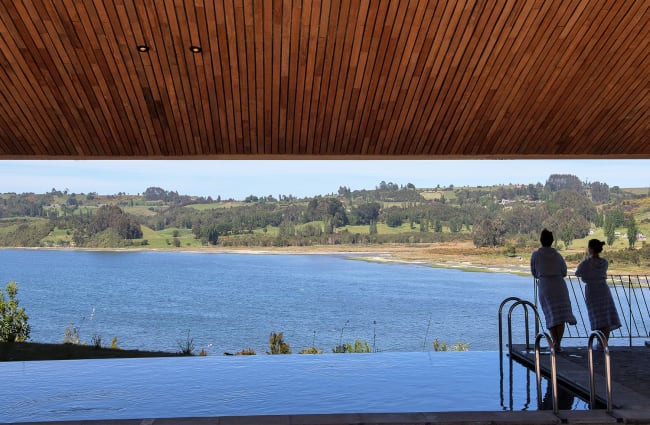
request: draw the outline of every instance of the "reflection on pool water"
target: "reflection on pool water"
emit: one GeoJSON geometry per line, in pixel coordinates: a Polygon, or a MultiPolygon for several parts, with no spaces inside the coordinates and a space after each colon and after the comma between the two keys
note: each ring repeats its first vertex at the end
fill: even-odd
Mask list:
{"type": "Polygon", "coordinates": [[[511,385],[506,371],[505,382],[501,381],[498,352],[423,352],[413,353],[334,354],[269,356],[265,355],[224,357],[220,356],[130,359],[11,362],[0,363],[0,374],[4,382],[0,390],[0,422],[56,420],[113,419],[159,417],[186,417],[372,412],[492,411],[536,409],[535,376],[525,368],[515,363],[511,385]]]}

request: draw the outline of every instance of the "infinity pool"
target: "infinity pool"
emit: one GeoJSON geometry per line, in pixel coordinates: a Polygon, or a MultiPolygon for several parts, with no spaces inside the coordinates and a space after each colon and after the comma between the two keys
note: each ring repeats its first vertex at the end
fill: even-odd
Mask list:
{"type": "Polygon", "coordinates": [[[515,363],[511,385],[507,376],[504,384],[500,372],[498,352],[421,352],[356,354],[224,356],[129,359],[11,362],[0,363],[0,422],[141,418],[227,416],[282,414],[417,412],[450,411],[487,411],[536,409],[535,376],[525,368],[515,363]]]}

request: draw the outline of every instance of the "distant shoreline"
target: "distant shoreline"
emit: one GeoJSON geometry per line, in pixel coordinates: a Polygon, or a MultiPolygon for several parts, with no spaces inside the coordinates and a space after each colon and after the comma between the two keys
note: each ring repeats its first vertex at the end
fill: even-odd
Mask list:
{"type": "Polygon", "coordinates": [[[525,276],[529,275],[528,264],[505,264],[501,261],[494,261],[490,262],[488,258],[483,258],[479,261],[467,261],[463,259],[455,260],[451,258],[440,259],[421,254],[422,250],[431,249],[431,243],[424,246],[402,245],[384,245],[359,247],[351,245],[314,246],[302,247],[262,247],[258,248],[244,247],[240,248],[234,247],[178,248],[163,249],[140,247],[114,248],[62,247],[0,247],[0,250],[69,251],[90,252],[177,252],[215,254],[277,255],[345,255],[354,260],[381,263],[408,264],[475,272],[506,273],[525,276]]]}
{"type": "MultiPolygon", "coordinates": [[[[450,242],[446,243],[360,245],[330,245],[274,247],[247,247],[163,248],[132,247],[120,248],[54,247],[0,247],[0,250],[18,249],[23,250],[37,250],[95,252],[177,252],[219,254],[279,255],[344,255],[356,260],[381,263],[408,264],[459,270],[469,272],[504,273],[522,276],[530,276],[529,260],[531,252],[521,253],[512,257],[506,256],[497,249],[491,248],[476,248],[469,242],[450,242]]],[[[609,275],[648,275],[650,271],[639,267],[614,265],[610,264],[609,275]]],[[[571,276],[577,266],[577,262],[566,261],[571,276]]],[[[564,255],[574,252],[560,251],[564,255]]]]}

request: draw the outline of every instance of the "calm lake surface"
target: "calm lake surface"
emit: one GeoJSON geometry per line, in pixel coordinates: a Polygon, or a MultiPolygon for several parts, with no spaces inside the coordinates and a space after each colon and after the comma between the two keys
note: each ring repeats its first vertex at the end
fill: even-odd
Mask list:
{"type": "Polygon", "coordinates": [[[432,341],[436,338],[449,344],[459,341],[469,343],[471,351],[498,351],[497,311],[502,299],[512,296],[533,300],[533,278],[504,274],[467,272],[416,265],[375,263],[355,260],[345,255],[282,255],[164,252],[111,252],[20,250],[0,250],[0,284],[4,288],[10,279],[19,284],[18,299],[29,315],[32,342],[62,342],[66,326],[72,324],[78,328],[81,340],[90,343],[94,335],[100,335],[103,345],[109,345],[115,335],[120,348],[177,351],[191,337],[197,353],[202,348],[211,356],[252,347],[259,355],[267,351],[269,332],[284,332],[284,338],[295,352],[313,345],[327,352],[340,343],[362,338],[378,351],[404,352],[433,351],[432,341]]]}

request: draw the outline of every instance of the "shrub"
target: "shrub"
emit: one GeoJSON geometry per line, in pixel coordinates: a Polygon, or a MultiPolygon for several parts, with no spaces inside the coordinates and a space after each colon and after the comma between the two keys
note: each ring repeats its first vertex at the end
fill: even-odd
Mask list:
{"type": "Polygon", "coordinates": [[[244,349],[234,354],[237,355],[256,355],[256,352],[251,348],[246,348],[248,349],[244,349]]]}
{"type": "Polygon", "coordinates": [[[7,285],[5,290],[8,298],[7,300],[2,290],[0,288],[0,342],[20,342],[28,340],[31,328],[27,322],[29,317],[25,312],[23,307],[18,307],[19,303],[16,297],[18,292],[18,286],[14,281],[10,281],[7,285]]]}
{"type": "Polygon", "coordinates": [[[186,339],[177,341],[178,346],[180,350],[180,353],[184,355],[192,355],[195,347],[193,340],[194,339],[190,337],[190,332],[188,329],[186,339]]]}
{"type": "Polygon", "coordinates": [[[440,341],[436,338],[433,342],[433,347],[435,352],[446,351],[468,351],[470,343],[455,342],[450,348],[445,341],[440,341]]]}
{"type": "Polygon", "coordinates": [[[356,339],[353,344],[349,342],[337,346],[333,349],[333,353],[368,353],[372,352],[370,345],[366,341],[356,339]]]}
{"type": "Polygon", "coordinates": [[[269,347],[270,351],[269,354],[291,354],[292,352],[290,345],[283,340],[283,332],[278,333],[272,332],[269,338],[269,347]]]}
{"type": "Polygon", "coordinates": [[[117,344],[117,336],[114,336],[111,343],[111,349],[119,350],[120,348],[117,344]]]}
{"type": "Polygon", "coordinates": [[[323,350],[321,350],[313,346],[311,347],[304,348],[298,353],[301,354],[323,354],[323,350]]]}
{"type": "Polygon", "coordinates": [[[102,347],[102,345],[101,336],[96,334],[97,335],[93,335],[92,340],[93,347],[96,349],[101,349],[102,347]]]}
{"type": "Polygon", "coordinates": [[[69,323],[66,327],[64,333],[63,343],[66,344],[75,344],[75,345],[79,344],[80,339],[78,327],[74,326],[73,323],[69,323]]]}

